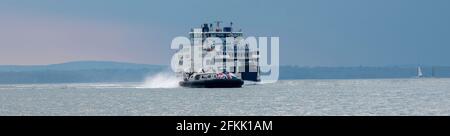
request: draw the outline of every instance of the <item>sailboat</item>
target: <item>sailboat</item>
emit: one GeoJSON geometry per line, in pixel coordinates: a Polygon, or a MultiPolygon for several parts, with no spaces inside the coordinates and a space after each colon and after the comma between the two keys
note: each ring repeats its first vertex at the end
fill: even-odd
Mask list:
{"type": "Polygon", "coordinates": [[[417,69],[417,77],[419,78],[423,77],[423,75],[421,67],[419,66],[417,69]]]}
{"type": "Polygon", "coordinates": [[[431,72],[431,77],[433,77],[433,79],[436,75],[435,71],[435,67],[433,65],[431,72]]]}

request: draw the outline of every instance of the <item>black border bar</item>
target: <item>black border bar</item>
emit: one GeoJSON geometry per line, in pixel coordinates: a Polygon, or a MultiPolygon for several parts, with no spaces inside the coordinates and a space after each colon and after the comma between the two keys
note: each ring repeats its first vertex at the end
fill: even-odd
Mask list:
{"type": "Polygon", "coordinates": [[[363,116],[6,116],[0,117],[0,125],[1,131],[10,130],[20,131],[25,130],[40,132],[64,131],[71,132],[82,132],[129,133],[155,134],[176,135],[206,135],[201,131],[196,131],[176,130],[177,123],[188,122],[211,123],[221,128],[221,121],[271,121],[272,129],[267,131],[247,130],[230,130],[222,131],[218,128],[209,130],[206,134],[219,135],[267,135],[286,134],[320,133],[327,132],[346,133],[348,132],[353,133],[358,131],[369,132],[391,131],[410,132],[420,131],[433,132],[450,131],[450,116],[404,116],[400,117],[396,116],[390,116],[386,117],[380,116],[371,116],[367,117],[363,116]]]}

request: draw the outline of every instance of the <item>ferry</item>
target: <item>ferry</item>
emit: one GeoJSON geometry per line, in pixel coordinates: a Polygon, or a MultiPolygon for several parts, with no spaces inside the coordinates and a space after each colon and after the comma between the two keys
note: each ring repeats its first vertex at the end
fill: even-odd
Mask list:
{"type": "Polygon", "coordinates": [[[260,81],[259,55],[259,51],[254,49],[249,49],[248,44],[240,44],[233,42],[226,41],[227,37],[242,38],[243,34],[242,30],[234,31],[232,21],[229,26],[224,27],[220,27],[221,21],[215,21],[215,26],[211,23],[206,23],[197,28],[193,28],[189,33],[189,38],[192,44],[191,46],[201,46],[203,51],[200,57],[201,61],[194,61],[191,52],[187,51],[183,52],[184,48],[180,48],[181,52],[177,57],[179,57],[179,63],[178,64],[181,68],[176,71],[177,75],[183,79],[179,83],[180,86],[187,87],[214,88],[221,88],[242,87],[245,81],[260,81]],[[207,42],[207,38],[220,38],[222,41],[222,49],[214,49],[216,48],[213,43],[212,46],[207,46],[211,44],[203,44],[207,42]],[[206,54],[214,50],[215,52],[212,57],[205,58],[205,54],[206,54]],[[194,66],[201,66],[198,71],[194,69],[194,66]],[[227,63],[231,63],[235,65],[229,67],[227,63]],[[201,42],[195,42],[194,40],[197,40],[201,42]]]}

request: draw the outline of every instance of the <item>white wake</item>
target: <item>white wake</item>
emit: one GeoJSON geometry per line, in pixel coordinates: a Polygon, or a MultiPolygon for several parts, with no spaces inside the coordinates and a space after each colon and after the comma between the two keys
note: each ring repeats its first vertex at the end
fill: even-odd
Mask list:
{"type": "Polygon", "coordinates": [[[142,88],[174,88],[179,87],[179,84],[178,84],[180,80],[176,77],[175,73],[171,72],[162,72],[157,74],[146,78],[146,79],[141,87],[142,88]]]}

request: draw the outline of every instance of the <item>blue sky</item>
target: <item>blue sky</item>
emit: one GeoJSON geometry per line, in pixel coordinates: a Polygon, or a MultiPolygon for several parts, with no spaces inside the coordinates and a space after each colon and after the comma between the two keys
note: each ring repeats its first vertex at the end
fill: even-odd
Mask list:
{"type": "Polygon", "coordinates": [[[235,26],[243,29],[247,36],[280,36],[281,65],[317,66],[381,66],[404,65],[450,65],[450,7],[450,1],[446,0],[279,0],[250,0],[246,1],[236,0],[219,1],[203,0],[162,0],[158,1],[142,0],[20,0],[0,0],[0,65],[15,64],[23,65],[48,64],[82,60],[105,60],[153,64],[168,64],[174,51],[169,48],[172,38],[179,36],[186,36],[191,27],[199,27],[201,23],[219,20],[226,22],[234,21],[235,26]]]}

